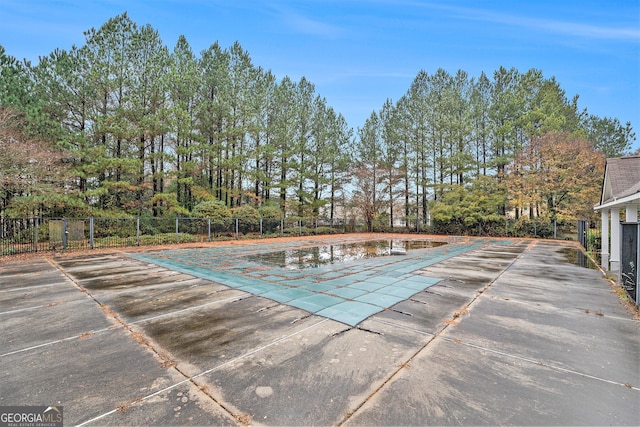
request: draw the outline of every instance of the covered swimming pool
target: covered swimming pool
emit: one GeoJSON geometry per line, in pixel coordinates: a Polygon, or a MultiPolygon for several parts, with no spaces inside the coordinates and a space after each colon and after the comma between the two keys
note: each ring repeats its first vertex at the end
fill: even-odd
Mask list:
{"type": "Polygon", "coordinates": [[[140,254],[127,254],[132,258],[212,281],[293,307],[352,326],[357,325],[372,315],[392,306],[439,282],[442,278],[428,276],[419,272],[423,268],[480,247],[485,243],[476,240],[472,243],[438,241],[421,239],[409,240],[396,240],[391,239],[359,242],[335,242],[335,244],[298,247],[295,242],[277,246],[261,245],[260,249],[242,247],[178,249],[140,254]]]}

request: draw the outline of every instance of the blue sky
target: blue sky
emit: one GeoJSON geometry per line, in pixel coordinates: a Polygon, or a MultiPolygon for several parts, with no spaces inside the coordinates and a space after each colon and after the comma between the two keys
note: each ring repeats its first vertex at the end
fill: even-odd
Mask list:
{"type": "Polygon", "coordinates": [[[580,107],[600,116],[616,117],[623,123],[630,120],[640,140],[640,2],[636,0],[427,1],[413,0],[145,0],[0,0],[0,42],[11,56],[35,61],[57,48],[67,49],[84,43],[83,32],[92,27],[98,28],[110,18],[126,11],[138,25],[150,24],[158,30],[165,45],[172,49],[179,35],[184,34],[197,54],[217,40],[225,48],[237,41],[251,54],[254,65],[269,69],[280,79],[286,75],[296,80],[304,76],[316,85],[316,90],[337,111],[343,114],[352,128],[360,127],[372,111],[380,109],[386,98],[396,100],[404,94],[420,69],[433,73],[440,67],[454,74],[459,68],[476,77],[483,71],[490,75],[501,66],[514,67],[523,72],[531,68],[541,69],[546,77],[555,76],[570,98],[578,94],[580,107]]]}

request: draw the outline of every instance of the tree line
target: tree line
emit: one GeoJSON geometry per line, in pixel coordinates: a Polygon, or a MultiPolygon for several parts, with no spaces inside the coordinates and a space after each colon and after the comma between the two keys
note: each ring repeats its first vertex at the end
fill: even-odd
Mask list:
{"type": "Polygon", "coordinates": [[[559,83],[534,69],[522,73],[515,69],[500,68],[490,76],[471,77],[461,69],[454,76],[441,68],[432,74],[420,71],[404,95],[397,101],[388,100],[354,132],[305,77],[296,82],[287,77],[278,80],[271,72],[253,64],[250,55],[237,43],[225,49],[216,42],[196,56],[183,35],[171,51],[150,25],[137,26],[126,13],[113,18],[99,28],[85,32],[85,45],[56,50],[34,65],[14,59],[0,45],[0,214],[12,216],[189,215],[211,204],[232,209],[266,207],[281,216],[343,216],[356,210],[372,228],[375,221],[391,227],[399,221],[477,226],[473,218],[483,221],[512,212],[517,216],[549,216],[586,214],[601,181],[604,156],[618,156],[628,151],[635,136],[629,123],[593,115],[578,108],[577,96],[568,100],[559,83]],[[559,185],[561,170],[577,184],[559,185]],[[483,197],[465,197],[477,193],[483,197]]]}
{"type": "Polygon", "coordinates": [[[215,43],[196,57],[185,37],[181,36],[172,52],[162,44],[159,33],[150,26],[139,27],[124,14],[110,20],[97,30],[86,31],[86,45],[68,50],[56,50],[33,66],[23,66],[2,52],[3,78],[2,105],[15,107],[25,112],[25,122],[34,137],[52,142],[64,153],[65,175],[57,206],[48,202],[39,189],[3,185],[2,208],[22,214],[68,214],[69,210],[97,210],[105,213],[122,211],[139,215],[188,214],[199,202],[217,200],[230,207],[273,201],[290,214],[316,216],[320,208],[342,193],[348,166],[348,151],[341,148],[350,144],[352,133],[343,116],[330,107],[306,78],[296,82],[287,77],[278,82],[272,73],[252,64],[250,55],[237,43],[226,49],[215,43]]]}
{"type": "Polygon", "coordinates": [[[605,157],[620,156],[629,150],[635,135],[629,122],[623,127],[617,119],[599,117],[578,108],[578,96],[569,99],[555,78],[546,78],[540,70],[532,69],[525,72],[501,67],[490,77],[483,73],[476,78],[459,69],[455,76],[440,68],[433,75],[420,70],[405,94],[396,103],[388,99],[379,111],[374,111],[358,131],[355,196],[370,225],[381,216],[392,225],[395,218],[413,218],[424,223],[431,217],[441,231],[468,232],[470,228],[492,227],[497,222],[502,223],[507,212],[517,219],[528,217],[529,221],[543,216],[546,220],[593,218],[592,206],[598,201],[605,157]],[[397,213],[393,207],[399,207],[403,210],[397,213]]]}

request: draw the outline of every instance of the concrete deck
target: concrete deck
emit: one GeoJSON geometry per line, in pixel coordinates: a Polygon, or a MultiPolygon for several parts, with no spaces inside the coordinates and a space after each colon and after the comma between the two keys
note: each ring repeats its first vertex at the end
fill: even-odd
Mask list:
{"type": "Polygon", "coordinates": [[[410,251],[406,255],[355,261],[296,272],[247,262],[246,255],[279,249],[350,241],[349,235],[280,244],[257,242],[242,248],[232,245],[219,250],[178,250],[69,256],[0,265],[0,405],[63,405],[66,425],[640,425],[640,325],[599,272],[573,264],[566,255],[578,250],[573,243],[529,240],[451,239],[445,247],[410,251]],[[343,304],[357,302],[358,310],[345,312],[343,304]]]}

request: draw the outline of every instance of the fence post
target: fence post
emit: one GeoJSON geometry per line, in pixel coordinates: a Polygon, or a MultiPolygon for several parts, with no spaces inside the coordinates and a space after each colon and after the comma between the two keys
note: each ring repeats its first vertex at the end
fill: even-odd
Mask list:
{"type": "Polygon", "coordinates": [[[587,236],[588,222],[585,220],[578,220],[577,225],[578,229],[577,236],[578,240],[584,248],[586,250],[588,250],[588,241],[587,236]]]}
{"type": "Polygon", "coordinates": [[[175,224],[176,240],[177,245],[179,242],[179,218],[177,215],[175,224]]]}
{"type": "Polygon", "coordinates": [[[211,242],[211,218],[208,218],[208,242],[211,242]]]}
{"type": "Polygon", "coordinates": [[[238,240],[239,230],[239,219],[237,218],[235,218],[235,239],[238,240]]]}
{"type": "Polygon", "coordinates": [[[554,239],[557,239],[557,221],[558,220],[554,219],[554,239]]]}
{"type": "Polygon", "coordinates": [[[89,243],[90,249],[94,249],[94,217],[90,217],[89,220],[89,243]]]}
{"type": "Polygon", "coordinates": [[[281,232],[281,236],[285,235],[284,234],[284,220],[285,219],[281,218],[281,226],[280,228],[281,232]]]}
{"type": "Polygon", "coordinates": [[[67,220],[66,218],[63,218],[63,230],[62,234],[63,244],[63,250],[65,250],[67,249],[68,239],[67,220]]]}
{"type": "Polygon", "coordinates": [[[263,218],[260,218],[260,224],[259,222],[260,226],[259,224],[260,229],[259,230],[259,235],[261,239],[263,236],[263,218]]]}
{"type": "Polygon", "coordinates": [[[137,246],[140,246],[140,217],[137,217],[137,246]]]}
{"type": "Polygon", "coordinates": [[[38,237],[39,231],[38,233],[39,219],[37,218],[35,218],[35,252],[38,252],[38,237]]]}

